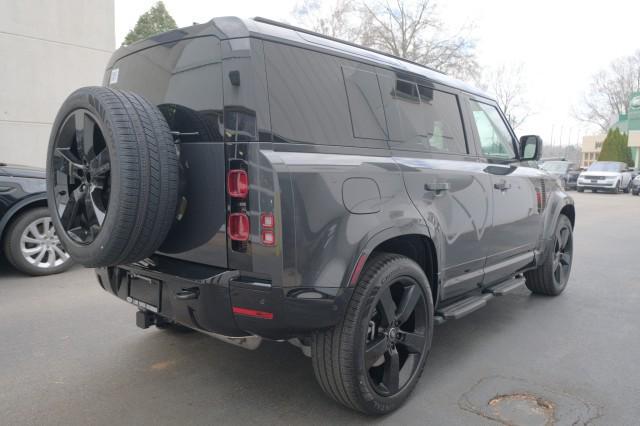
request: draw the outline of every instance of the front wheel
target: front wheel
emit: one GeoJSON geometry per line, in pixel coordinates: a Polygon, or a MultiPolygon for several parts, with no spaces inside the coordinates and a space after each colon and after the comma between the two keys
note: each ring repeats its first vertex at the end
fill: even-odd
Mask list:
{"type": "Polygon", "coordinates": [[[339,403],[367,414],[378,415],[390,412],[400,407],[406,400],[421,376],[431,344],[433,332],[433,303],[428,279],[421,268],[413,261],[403,256],[391,254],[379,254],[369,260],[348,306],[344,319],[335,328],[316,332],[312,341],[312,359],[317,380],[325,392],[339,403]]]}
{"type": "Polygon", "coordinates": [[[558,295],[563,292],[566,286],[570,275],[573,257],[573,230],[571,222],[567,216],[560,214],[552,241],[552,246],[546,250],[544,263],[533,270],[525,272],[526,284],[527,288],[533,293],[552,296],[558,295]]]}

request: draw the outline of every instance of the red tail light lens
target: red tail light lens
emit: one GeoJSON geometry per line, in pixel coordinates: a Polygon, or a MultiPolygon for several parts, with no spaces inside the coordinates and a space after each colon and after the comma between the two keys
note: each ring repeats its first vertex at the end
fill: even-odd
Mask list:
{"type": "Polygon", "coordinates": [[[230,239],[234,241],[249,241],[250,227],[249,220],[248,216],[244,213],[231,213],[228,218],[228,234],[230,239]]]}
{"type": "Polygon", "coordinates": [[[262,213],[261,216],[261,224],[262,228],[267,229],[273,229],[274,225],[274,217],[273,213],[262,213]]]}
{"type": "Polygon", "coordinates": [[[246,198],[248,194],[249,188],[249,183],[248,176],[246,171],[241,169],[235,169],[233,170],[229,170],[227,176],[227,192],[230,197],[239,198],[246,198]]]}
{"type": "Polygon", "coordinates": [[[262,244],[267,246],[271,246],[275,245],[275,234],[273,230],[263,230],[261,236],[261,240],[262,244]]]}

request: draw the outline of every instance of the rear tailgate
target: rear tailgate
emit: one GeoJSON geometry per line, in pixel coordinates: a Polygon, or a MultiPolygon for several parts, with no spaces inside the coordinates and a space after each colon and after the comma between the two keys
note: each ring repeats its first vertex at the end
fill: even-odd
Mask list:
{"type": "Polygon", "coordinates": [[[156,45],[118,59],[107,73],[104,83],[114,88],[136,92],[158,106],[165,116],[172,131],[178,132],[181,167],[181,190],[177,220],[160,250],[164,255],[223,268],[228,268],[226,232],[225,149],[223,139],[223,100],[222,77],[223,70],[220,40],[211,35],[156,45]]]}

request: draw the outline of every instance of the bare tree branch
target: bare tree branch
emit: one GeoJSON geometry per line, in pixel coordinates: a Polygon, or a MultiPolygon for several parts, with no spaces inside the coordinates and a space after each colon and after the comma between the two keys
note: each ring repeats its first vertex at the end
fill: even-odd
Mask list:
{"type": "Polygon", "coordinates": [[[445,32],[443,23],[438,14],[434,0],[378,0],[366,3],[361,0],[337,0],[330,9],[321,12],[320,0],[305,0],[301,7],[295,8],[294,15],[301,24],[321,33],[342,38],[426,65],[460,78],[475,79],[479,73],[479,68],[475,54],[475,41],[469,36],[473,27],[465,27],[454,33],[445,32]],[[338,26],[340,34],[336,36],[338,26]]]}
{"type": "Polygon", "coordinates": [[[487,70],[484,74],[480,85],[486,90],[493,93],[498,104],[507,119],[513,128],[517,129],[533,114],[526,100],[526,92],[524,84],[524,77],[523,64],[515,66],[507,66],[503,65],[496,68],[487,70]]]}
{"type": "Polygon", "coordinates": [[[574,109],[574,115],[581,121],[597,125],[605,133],[617,119],[620,114],[627,114],[629,97],[632,92],[640,91],[640,49],[631,55],[614,60],[607,69],[599,72],[593,76],[588,92],[583,96],[582,104],[574,109]]]}

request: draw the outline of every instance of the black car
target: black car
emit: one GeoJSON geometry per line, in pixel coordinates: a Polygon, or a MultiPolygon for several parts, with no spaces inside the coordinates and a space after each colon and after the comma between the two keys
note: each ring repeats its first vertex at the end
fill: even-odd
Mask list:
{"type": "Polygon", "coordinates": [[[555,160],[551,161],[546,161],[539,167],[559,179],[564,189],[576,189],[578,177],[580,174],[580,170],[575,163],[562,160],[555,160]]]}
{"type": "Polygon", "coordinates": [[[5,257],[15,268],[29,275],[45,275],[57,273],[67,270],[73,263],[69,255],[61,245],[47,209],[45,175],[45,170],[37,168],[0,163],[0,239],[5,257]]]}
{"type": "Polygon", "coordinates": [[[537,136],[516,137],[492,96],[438,72],[401,59],[265,19],[222,18],[156,36],[117,50],[108,64],[103,86],[78,89],[63,103],[54,123],[48,151],[48,201],[59,236],[75,261],[96,269],[99,286],[138,308],[137,323],[143,328],[177,323],[252,349],[264,339],[292,342],[312,357],[315,374],[324,391],[342,404],[367,413],[382,414],[401,406],[418,381],[431,346],[434,324],[457,319],[486,305],[489,300],[525,285],[534,293],[555,296],[565,290],[572,265],[575,208],[572,200],[548,173],[521,164],[539,160],[543,141],[537,136]]]}

